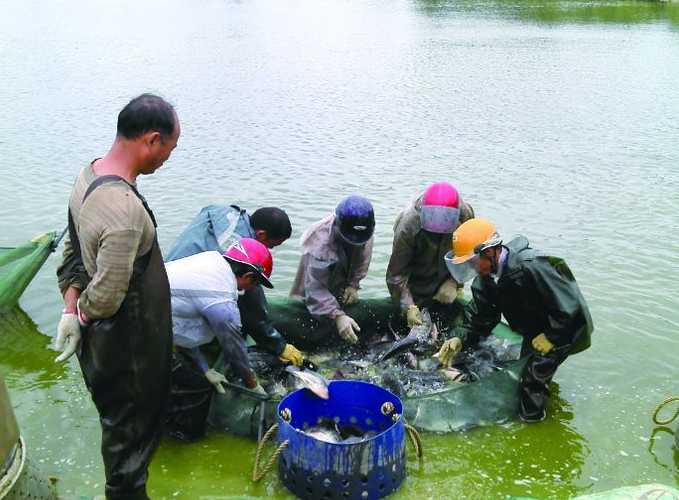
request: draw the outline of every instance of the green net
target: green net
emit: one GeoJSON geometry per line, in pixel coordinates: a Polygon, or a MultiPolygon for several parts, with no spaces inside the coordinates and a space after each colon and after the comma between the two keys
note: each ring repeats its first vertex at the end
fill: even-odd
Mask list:
{"type": "Polygon", "coordinates": [[[8,311],[16,305],[20,296],[56,246],[58,239],[56,232],[50,232],[42,235],[21,246],[9,248],[0,248],[0,313],[8,311]]]}
{"type": "MultiPolygon", "coordinates": [[[[402,396],[406,420],[420,430],[439,432],[459,431],[476,426],[504,422],[517,415],[519,382],[525,359],[503,362],[500,369],[471,383],[455,384],[413,396],[402,396]]],[[[276,421],[275,409],[281,397],[276,395],[264,403],[238,388],[232,386],[222,395],[217,394],[213,399],[209,417],[209,424],[218,430],[244,436],[256,437],[261,428],[266,429],[276,421]]],[[[316,335],[330,335],[324,325],[309,317],[303,304],[298,301],[279,300],[269,303],[269,314],[277,329],[287,338],[297,345],[298,340],[316,335]]],[[[368,331],[377,333],[388,332],[395,313],[389,299],[368,299],[360,302],[350,313],[361,326],[361,335],[368,331]]],[[[494,330],[488,342],[507,346],[519,347],[523,339],[501,323],[494,330]]],[[[462,309],[460,306],[457,317],[450,318],[451,326],[459,322],[462,309]]],[[[342,346],[336,345],[335,352],[342,346]]]]}

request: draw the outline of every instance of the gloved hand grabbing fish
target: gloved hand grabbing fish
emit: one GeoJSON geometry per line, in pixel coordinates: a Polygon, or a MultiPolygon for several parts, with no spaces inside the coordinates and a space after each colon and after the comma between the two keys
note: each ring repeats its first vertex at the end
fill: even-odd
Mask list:
{"type": "Polygon", "coordinates": [[[303,365],[304,361],[304,356],[302,352],[297,349],[294,345],[289,343],[285,345],[285,346],[279,357],[282,362],[291,364],[298,367],[303,365]]]}
{"type": "Polygon", "coordinates": [[[445,341],[440,349],[433,357],[438,359],[442,368],[450,368],[452,365],[456,357],[462,349],[462,343],[461,339],[457,337],[454,337],[445,341]]]}

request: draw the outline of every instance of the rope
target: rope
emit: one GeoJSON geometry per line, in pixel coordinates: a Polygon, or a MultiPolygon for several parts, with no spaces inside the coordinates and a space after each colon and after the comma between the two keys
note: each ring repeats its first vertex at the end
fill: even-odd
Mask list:
{"type": "Polygon", "coordinates": [[[672,417],[666,420],[659,420],[658,417],[659,412],[666,406],[675,401],[679,402],[679,396],[675,396],[673,397],[669,397],[659,405],[655,410],[652,417],[655,424],[660,425],[667,425],[673,422],[679,415],[679,406],[676,410],[672,417]]]}
{"type": "Polygon", "coordinates": [[[413,426],[409,424],[404,422],[404,426],[406,431],[415,450],[417,456],[420,460],[423,456],[423,448],[421,438],[417,430],[413,426]]]}
{"type": "Polygon", "coordinates": [[[16,451],[14,458],[8,469],[3,476],[0,476],[0,499],[4,499],[12,490],[25,470],[27,457],[25,444],[23,437],[19,436],[19,446],[16,451]]]}
{"type": "Polygon", "coordinates": [[[261,456],[264,446],[269,439],[278,428],[278,424],[273,424],[267,431],[259,443],[257,448],[253,470],[252,478],[253,482],[258,482],[269,472],[282,452],[289,444],[289,439],[282,442],[271,456],[261,471],[259,469],[261,456]]]}

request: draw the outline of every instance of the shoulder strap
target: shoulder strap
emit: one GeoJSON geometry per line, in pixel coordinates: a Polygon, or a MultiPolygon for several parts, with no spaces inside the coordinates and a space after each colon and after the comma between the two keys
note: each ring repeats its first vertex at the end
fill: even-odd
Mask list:
{"type": "Polygon", "coordinates": [[[83,202],[99,187],[104,184],[113,182],[122,181],[129,185],[122,177],[114,175],[105,175],[96,177],[94,181],[89,185],[83,197],[82,202],[83,202]]]}
{"type": "Polygon", "coordinates": [[[88,187],[83,197],[83,202],[99,187],[104,184],[108,183],[121,181],[128,185],[139,200],[141,201],[144,208],[150,217],[154,227],[157,227],[157,223],[154,215],[143,196],[138,191],[136,187],[120,176],[112,175],[104,175],[96,178],[88,187]]]}

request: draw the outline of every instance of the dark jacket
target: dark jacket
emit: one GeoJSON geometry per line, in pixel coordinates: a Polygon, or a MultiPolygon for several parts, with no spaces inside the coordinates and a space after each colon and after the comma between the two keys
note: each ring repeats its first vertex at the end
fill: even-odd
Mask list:
{"type": "MultiPolygon", "coordinates": [[[[387,287],[394,304],[405,310],[409,305],[416,304],[421,306],[430,300],[444,282],[451,278],[444,261],[445,254],[450,251],[452,234],[432,234],[422,229],[420,215],[422,207],[422,195],[398,215],[394,225],[394,234],[392,250],[386,273],[387,287]]],[[[475,216],[473,208],[467,203],[460,201],[460,225],[475,216]]]]}
{"type": "Polygon", "coordinates": [[[497,283],[492,277],[476,277],[472,285],[473,300],[466,307],[463,325],[456,330],[455,334],[463,338],[465,344],[476,344],[481,336],[488,336],[504,315],[510,327],[528,341],[543,332],[556,347],[572,345],[572,353],[586,349],[590,344],[590,335],[593,328],[590,313],[573,275],[565,261],[557,257],[547,256],[531,248],[527,239],[521,235],[507,243],[508,256],[497,283]]]}

